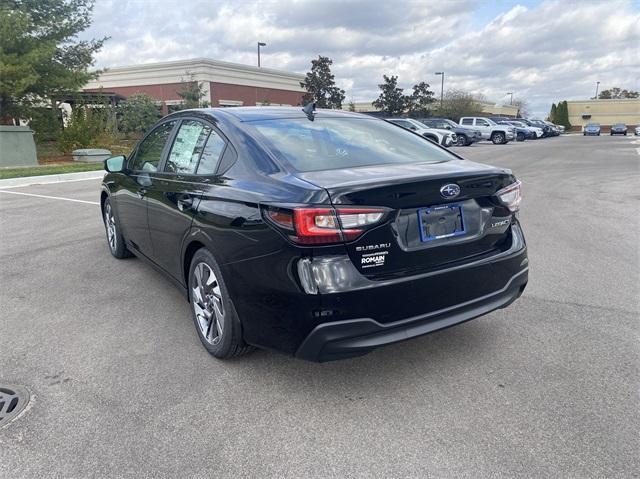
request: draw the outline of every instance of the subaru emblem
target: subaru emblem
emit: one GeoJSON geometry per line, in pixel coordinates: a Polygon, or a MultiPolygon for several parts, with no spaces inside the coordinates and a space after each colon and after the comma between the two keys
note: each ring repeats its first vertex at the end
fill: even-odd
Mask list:
{"type": "Polygon", "coordinates": [[[460,193],[460,187],[456,184],[446,184],[440,188],[440,192],[443,197],[449,199],[457,197],[460,193]]]}

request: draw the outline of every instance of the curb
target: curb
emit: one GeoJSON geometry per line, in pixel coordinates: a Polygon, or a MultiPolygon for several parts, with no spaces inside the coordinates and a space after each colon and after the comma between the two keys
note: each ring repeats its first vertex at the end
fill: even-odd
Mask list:
{"type": "Polygon", "coordinates": [[[103,179],[105,172],[100,170],[83,172],[73,173],[57,174],[34,176],[4,179],[0,180],[0,188],[10,188],[33,185],[40,184],[51,184],[65,182],[103,179]]]}

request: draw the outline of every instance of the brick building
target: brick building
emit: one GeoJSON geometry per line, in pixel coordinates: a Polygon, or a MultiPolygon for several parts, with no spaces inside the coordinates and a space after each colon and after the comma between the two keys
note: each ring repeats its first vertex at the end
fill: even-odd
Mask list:
{"type": "Polygon", "coordinates": [[[203,100],[216,107],[241,106],[254,106],[268,103],[272,105],[300,105],[305,90],[299,84],[305,79],[304,75],[282,71],[202,58],[195,59],[110,68],[97,79],[87,84],[83,91],[90,92],[99,91],[121,95],[127,97],[135,93],[145,93],[161,103],[164,114],[168,113],[169,106],[183,101],[177,94],[183,86],[182,81],[197,81],[201,86],[205,94],[203,100]]]}

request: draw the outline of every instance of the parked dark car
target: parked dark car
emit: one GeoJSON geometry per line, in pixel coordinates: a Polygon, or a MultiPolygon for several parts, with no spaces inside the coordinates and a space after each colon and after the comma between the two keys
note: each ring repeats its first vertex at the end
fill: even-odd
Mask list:
{"type": "Polygon", "coordinates": [[[590,123],[586,125],[585,126],[583,130],[583,135],[586,136],[600,136],[601,132],[601,127],[599,123],[590,123]]]}
{"type": "Polygon", "coordinates": [[[547,125],[548,125],[551,131],[551,136],[559,136],[561,133],[561,131],[558,126],[548,121],[542,121],[547,125]]]}
{"type": "Polygon", "coordinates": [[[627,128],[626,124],[622,123],[613,124],[610,130],[610,134],[611,136],[620,134],[626,136],[627,134],[627,128]]]}
{"type": "Polygon", "coordinates": [[[478,129],[463,127],[449,119],[441,118],[423,118],[418,120],[422,123],[432,128],[445,129],[453,130],[457,136],[457,146],[469,146],[474,143],[482,140],[482,134],[478,129]]]}
{"type": "Polygon", "coordinates": [[[363,354],[381,345],[402,341],[463,322],[510,304],[522,294],[528,279],[527,249],[517,214],[521,198],[519,182],[510,171],[468,161],[414,133],[369,116],[339,111],[265,107],[187,110],[164,117],[136,146],[129,158],[114,157],[107,160],[100,201],[109,249],[117,259],[135,254],[166,274],[190,300],[195,329],[204,347],[219,359],[245,353],[252,345],[320,362],[363,354]]]}
{"type": "Polygon", "coordinates": [[[517,121],[525,124],[531,127],[541,128],[543,131],[543,138],[551,136],[551,130],[550,126],[543,122],[539,120],[533,120],[522,118],[518,118],[517,121]]]}
{"type": "Polygon", "coordinates": [[[500,120],[495,122],[498,124],[502,124],[511,126],[515,127],[516,131],[516,141],[524,141],[533,137],[533,133],[531,130],[517,125],[511,121],[500,120]]]}
{"type": "Polygon", "coordinates": [[[540,120],[531,119],[527,119],[528,123],[532,126],[536,126],[542,128],[544,133],[543,136],[544,137],[556,136],[554,131],[553,131],[551,126],[544,121],[540,120]]]}

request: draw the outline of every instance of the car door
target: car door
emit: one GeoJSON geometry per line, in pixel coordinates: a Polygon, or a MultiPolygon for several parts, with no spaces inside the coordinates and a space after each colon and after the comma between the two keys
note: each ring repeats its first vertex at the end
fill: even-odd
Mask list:
{"type": "Polygon", "coordinates": [[[151,184],[148,195],[148,216],[149,232],[153,246],[153,260],[176,279],[182,279],[181,249],[185,238],[188,233],[203,190],[210,182],[214,169],[226,143],[219,133],[210,125],[200,120],[189,118],[181,120],[160,171],[151,175],[151,184]]]}
{"type": "Polygon", "coordinates": [[[486,120],[482,118],[476,118],[475,121],[475,126],[481,131],[483,139],[489,139],[491,135],[491,124],[486,120]]]}
{"type": "Polygon", "coordinates": [[[147,201],[146,195],[151,184],[150,175],[157,171],[170,138],[177,121],[173,120],[162,123],[152,130],[140,143],[128,160],[126,172],[123,176],[116,198],[116,206],[119,222],[123,235],[129,246],[146,256],[152,256],[152,246],[148,230],[147,201]]]}

